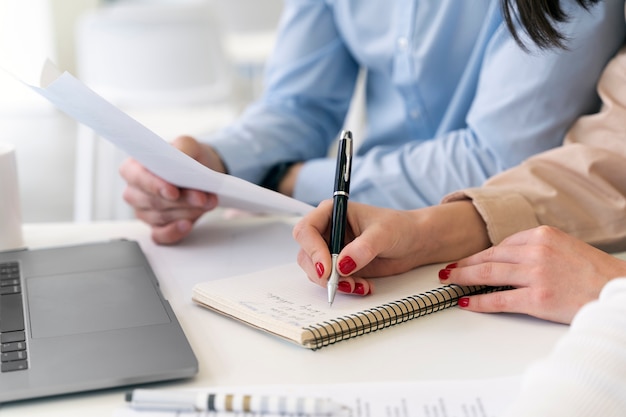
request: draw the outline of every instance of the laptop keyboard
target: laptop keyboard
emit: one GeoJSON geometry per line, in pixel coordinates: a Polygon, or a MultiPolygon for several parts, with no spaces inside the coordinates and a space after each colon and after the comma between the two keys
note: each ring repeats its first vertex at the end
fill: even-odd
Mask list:
{"type": "Polygon", "coordinates": [[[24,309],[21,290],[19,263],[15,262],[2,262],[0,265],[0,342],[1,372],[8,372],[28,369],[27,349],[25,338],[24,313],[24,309]]]}

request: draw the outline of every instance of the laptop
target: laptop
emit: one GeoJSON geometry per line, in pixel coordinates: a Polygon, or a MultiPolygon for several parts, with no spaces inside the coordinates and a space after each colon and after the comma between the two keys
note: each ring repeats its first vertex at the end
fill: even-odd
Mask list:
{"type": "Polygon", "coordinates": [[[104,242],[38,249],[0,252],[0,338],[1,348],[0,403],[93,390],[192,377],[198,372],[197,360],[174,313],[160,291],[158,281],[139,245],[135,241],[113,240],[104,242]]]}

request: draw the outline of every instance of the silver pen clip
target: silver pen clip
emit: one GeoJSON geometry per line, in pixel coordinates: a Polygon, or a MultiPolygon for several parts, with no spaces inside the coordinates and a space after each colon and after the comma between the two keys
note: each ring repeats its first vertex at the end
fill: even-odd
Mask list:
{"type": "Polygon", "coordinates": [[[352,140],[351,135],[346,135],[345,140],[346,138],[345,154],[346,152],[346,161],[345,170],[343,174],[344,178],[344,182],[348,182],[350,179],[351,168],[352,156],[353,153],[352,148],[352,140]]]}

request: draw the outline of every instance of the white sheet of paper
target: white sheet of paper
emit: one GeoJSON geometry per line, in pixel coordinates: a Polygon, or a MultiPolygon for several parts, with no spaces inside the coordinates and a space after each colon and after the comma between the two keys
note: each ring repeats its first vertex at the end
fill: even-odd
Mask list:
{"type": "Polygon", "coordinates": [[[242,179],[211,170],[172,146],[163,139],[94,92],[80,81],[67,72],[62,73],[48,60],[43,67],[39,86],[23,82],[51,102],[56,107],[79,122],[91,128],[98,134],[141,163],[156,175],[179,187],[195,189],[218,194],[221,206],[263,213],[284,213],[300,215],[310,211],[313,207],[305,203],[256,185],[242,179]]]}
{"type": "MultiPolygon", "coordinates": [[[[313,396],[329,398],[349,408],[350,412],[338,417],[423,417],[444,416],[467,417],[495,417],[503,415],[520,390],[521,376],[474,380],[451,380],[396,382],[381,382],[341,384],[268,386],[238,387],[234,388],[222,387],[211,387],[210,392],[218,393],[261,395],[313,396]]],[[[258,417],[258,414],[193,412],[189,413],[146,411],[137,411],[123,405],[113,413],[114,417],[244,417],[258,417]]],[[[280,417],[265,413],[262,417],[280,417]]]]}

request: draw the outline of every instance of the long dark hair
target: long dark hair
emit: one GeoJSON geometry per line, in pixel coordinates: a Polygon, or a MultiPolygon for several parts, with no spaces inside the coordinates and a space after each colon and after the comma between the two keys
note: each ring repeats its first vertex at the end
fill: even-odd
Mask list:
{"type": "MultiPolygon", "coordinates": [[[[522,48],[527,49],[515,28],[515,22],[519,22],[532,41],[541,49],[546,49],[555,47],[566,49],[566,43],[567,39],[555,26],[559,23],[567,21],[569,17],[566,12],[562,9],[560,0],[501,0],[501,5],[506,23],[514,38],[522,48]]],[[[583,9],[588,9],[601,0],[575,0],[583,9]]]]}

